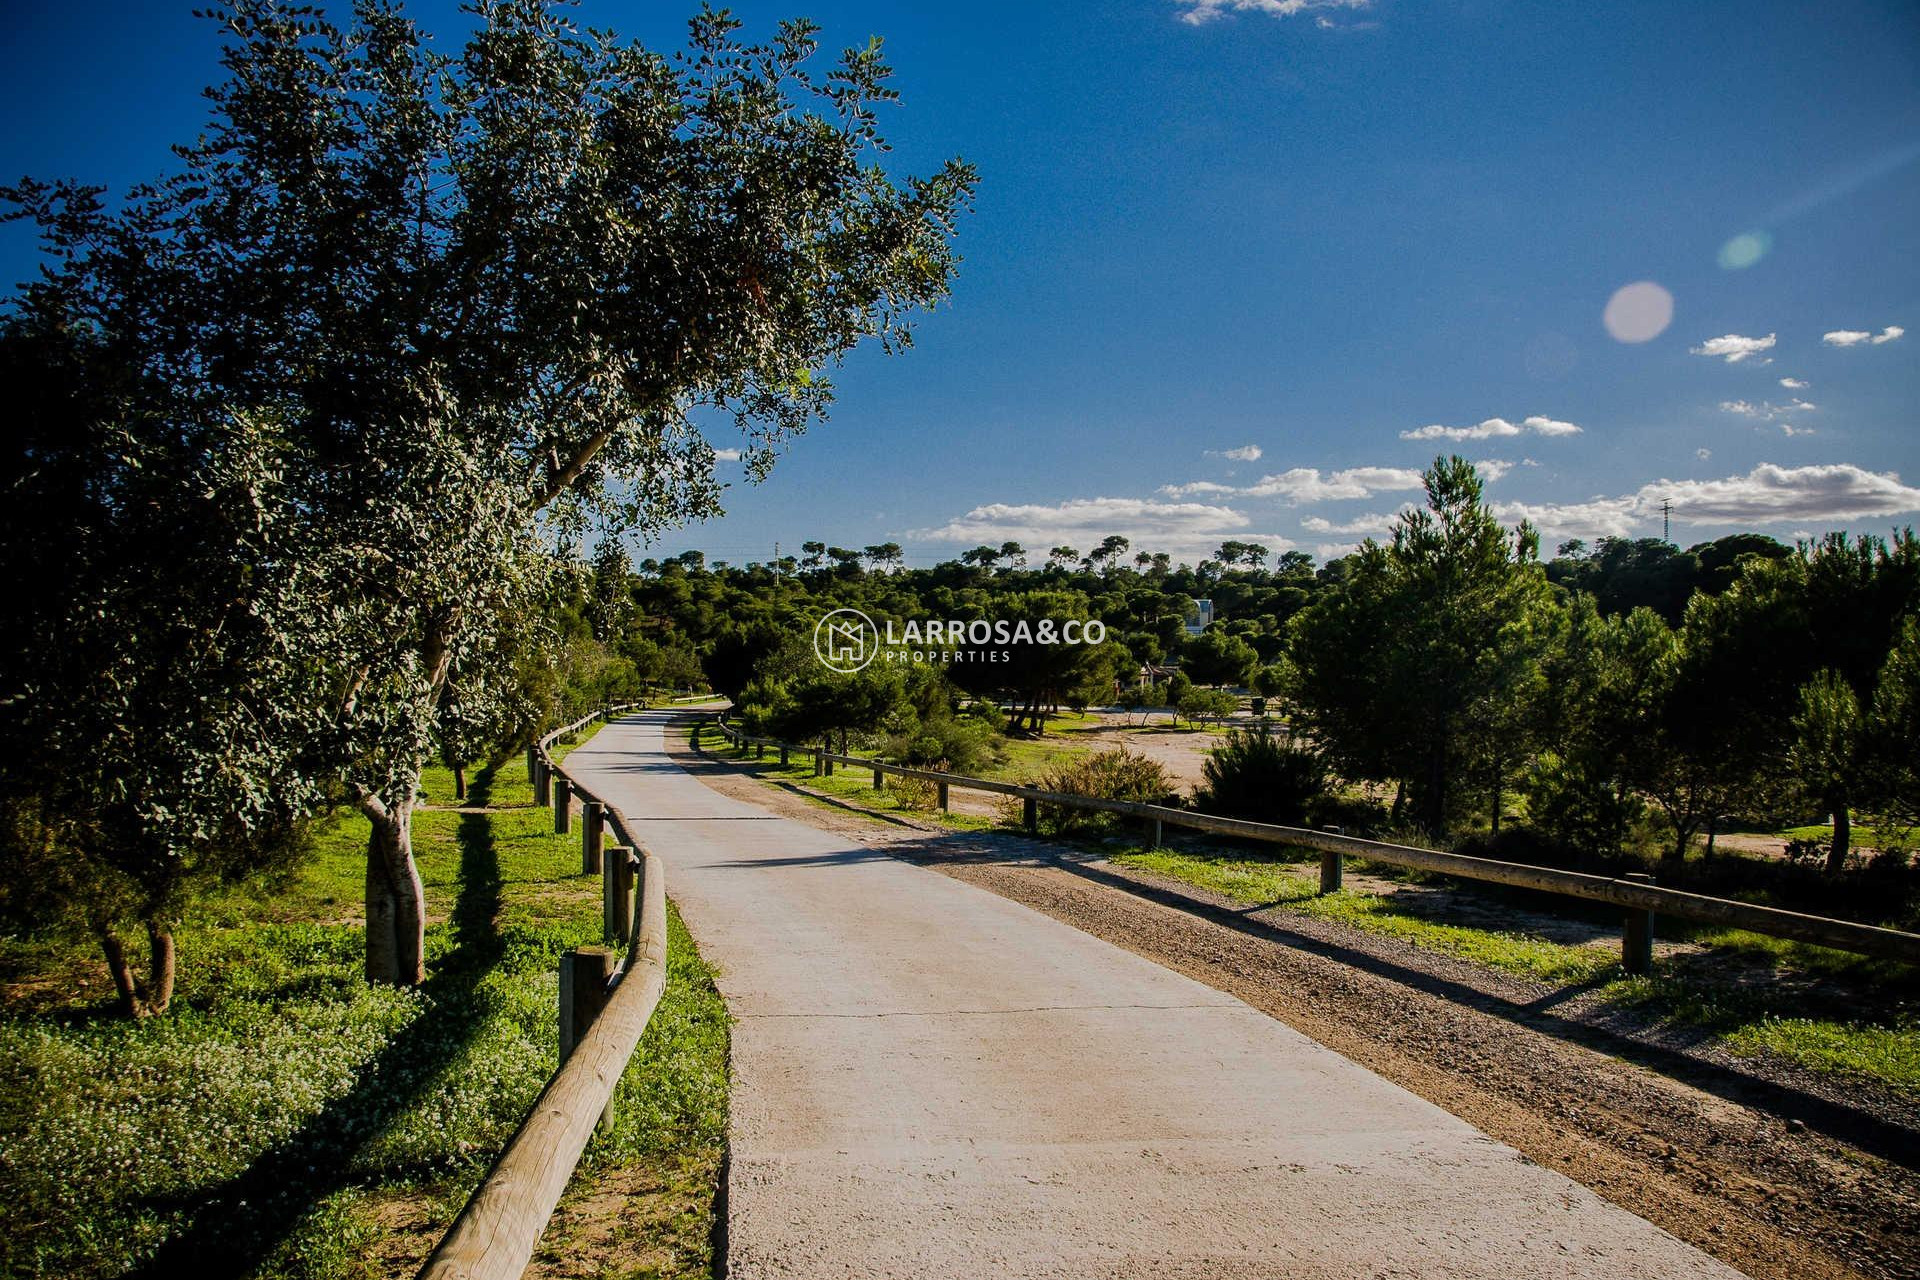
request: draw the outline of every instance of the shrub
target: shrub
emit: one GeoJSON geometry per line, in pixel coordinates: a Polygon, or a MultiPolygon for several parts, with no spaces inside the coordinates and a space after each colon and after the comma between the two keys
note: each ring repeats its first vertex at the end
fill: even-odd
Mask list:
{"type": "Polygon", "coordinates": [[[888,758],[913,767],[934,768],[965,774],[977,773],[991,765],[999,753],[1002,737],[986,720],[969,716],[947,716],[921,723],[908,732],[888,736],[883,748],[888,758]]]}
{"type": "Polygon", "coordinates": [[[890,777],[887,785],[902,808],[917,811],[931,811],[936,807],[938,798],[936,783],[922,779],[906,777],[890,777]]]}
{"type": "MultiPolygon", "coordinates": [[[[1045,769],[1035,784],[1042,789],[1066,795],[1152,804],[1177,804],[1177,791],[1160,763],[1122,749],[1074,758],[1045,769]]],[[[1042,831],[1060,834],[1110,829],[1115,815],[1043,804],[1038,814],[1042,831]]]]}
{"type": "Polygon", "coordinates": [[[1220,690],[1194,688],[1182,695],[1177,705],[1180,715],[1190,720],[1205,716],[1229,716],[1238,708],[1238,699],[1230,693],[1220,690]]]}
{"type": "Polygon", "coordinates": [[[1307,826],[1339,826],[1345,834],[1367,838],[1384,827],[1391,818],[1388,809],[1380,802],[1360,796],[1344,796],[1332,790],[1307,805],[1307,826]]]}
{"type": "Polygon", "coordinates": [[[1319,752],[1293,736],[1246,730],[1231,730],[1225,743],[1212,752],[1204,764],[1205,784],[1194,801],[1203,811],[1250,820],[1297,826],[1307,822],[1312,806],[1324,796],[1328,787],[1328,767],[1319,752]]]}

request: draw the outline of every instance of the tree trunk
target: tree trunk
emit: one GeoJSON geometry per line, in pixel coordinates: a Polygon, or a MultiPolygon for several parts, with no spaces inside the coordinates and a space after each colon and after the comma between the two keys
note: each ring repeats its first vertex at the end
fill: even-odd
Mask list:
{"type": "Polygon", "coordinates": [[[1663,853],[1663,860],[1672,863],[1683,862],[1692,839],[1698,828],[1698,820],[1684,824],[1674,819],[1670,813],[1669,818],[1675,828],[1675,838],[1672,846],[1663,853]]]}
{"type": "Polygon", "coordinates": [[[1837,874],[1843,869],[1850,849],[1851,837],[1851,825],[1848,802],[1843,798],[1833,805],[1833,837],[1825,869],[1828,874],[1837,874]]]}
{"type": "Polygon", "coordinates": [[[1503,802],[1504,780],[1504,767],[1497,763],[1493,766],[1491,780],[1492,801],[1491,824],[1491,836],[1496,838],[1500,835],[1503,802]]]}
{"type": "Polygon", "coordinates": [[[149,943],[149,971],[145,998],[149,1014],[164,1013],[169,1006],[174,987],[176,967],[176,952],[174,939],[169,929],[155,921],[148,921],[147,928],[149,943]]]}
{"type": "Polygon", "coordinates": [[[139,998],[136,981],[128,964],[124,946],[111,928],[103,926],[99,931],[102,948],[106,963],[119,996],[121,1011],[125,1017],[137,1017],[139,1013],[139,998]]]}
{"type": "Polygon", "coordinates": [[[110,926],[100,926],[98,930],[105,960],[117,991],[123,1016],[139,1019],[164,1013],[169,1006],[174,987],[176,967],[176,949],[171,931],[158,921],[148,921],[147,928],[149,943],[148,972],[144,980],[136,975],[128,959],[124,944],[110,926]]]}
{"type": "Polygon", "coordinates": [[[370,823],[365,889],[366,941],[366,975],[368,982],[412,987],[424,981],[424,889],[411,852],[410,825],[411,799],[368,814],[370,823]]]}
{"type": "Polygon", "coordinates": [[[467,796],[467,788],[464,763],[453,765],[454,793],[456,800],[465,800],[467,796]]]}

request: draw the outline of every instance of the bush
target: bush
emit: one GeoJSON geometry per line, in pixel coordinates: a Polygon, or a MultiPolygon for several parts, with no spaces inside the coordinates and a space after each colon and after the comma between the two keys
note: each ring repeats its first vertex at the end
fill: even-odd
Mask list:
{"type": "Polygon", "coordinates": [[[1238,709],[1238,700],[1233,694],[1220,690],[1194,688],[1181,696],[1177,705],[1179,714],[1190,720],[1205,716],[1230,716],[1238,709]]]}
{"type": "MultiPolygon", "coordinates": [[[[1160,763],[1122,749],[1079,757],[1050,767],[1040,775],[1036,787],[1065,795],[1153,804],[1176,804],[1179,796],[1160,763]]],[[[1110,829],[1115,815],[1043,804],[1038,813],[1041,829],[1050,834],[1064,834],[1110,829]]]]}
{"type": "MultiPolygon", "coordinates": [[[[1611,778],[1596,775],[1579,760],[1546,750],[1537,759],[1520,785],[1532,823],[1558,844],[1596,862],[1618,855],[1630,842],[1629,834],[1647,811],[1641,796],[1617,785],[1611,778]]],[[[1566,865],[1564,858],[1553,865],[1566,865]]]]}
{"type": "Polygon", "coordinates": [[[1320,753],[1293,736],[1246,730],[1231,730],[1225,744],[1214,750],[1204,763],[1205,785],[1196,796],[1196,806],[1204,811],[1242,819],[1296,826],[1305,824],[1315,803],[1324,797],[1328,787],[1328,768],[1320,753]]]}
{"type": "Polygon", "coordinates": [[[889,736],[884,743],[884,752],[889,759],[914,767],[935,768],[963,774],[975,774],[991,765],[999,753],[1002,737],[983,719],[961,716],[938,718],[921,724],[908,732],[889,736]]]}
{"type": "Polygon", "coordinates": [[[890,777],[887,785],[902,808],[917,811],[930,811],[937,807],[938,799],[937,784],[923,779],[907,777],[890,777]]]}
{"type": "Polygon", "coordinates": [[[1314,827],[1339,826],[1346,835],[1368,838],[1385,827],[1390,817],[1387,807],[1377,801],[1361,797],[1349,797],[1330,791],[1307,805],[1307,824],[1314,827]]]}

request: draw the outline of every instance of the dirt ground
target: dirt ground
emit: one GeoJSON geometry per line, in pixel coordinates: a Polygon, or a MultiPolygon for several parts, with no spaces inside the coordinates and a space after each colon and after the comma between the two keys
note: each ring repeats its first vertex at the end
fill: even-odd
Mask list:
{"type": "Polygon", "coordinates": [[[688,753],[682,744],[675,757],[716,790],[852,837],[1028,905],[1246,1001],[1687,1241],[1760,1280],[1824,1280],[1829,1277],[1920,1277],[1920,1109],[1907,1100],[1838,1087],[1581,1007],[1583,990],[1528,982],[1339,924],[1247,907],[1071,849],[1003,832],[959,833],[933,823],[865,812],[794,785],[754,779],[748,767],[688,753]]]}
{"type": "Polygon", "coordinates": [[[1121,747],[1160,763],[1167,775],[1188,792],[1204,783],[1203,766],[1207,753],[1224,741],[1220,735],[1202,731],[1173,729],[1164,713],[1155,713],[1147,717],[1148,727],[1140,728],[1142,717],[1139,713],[1111,712],[1094,712],[1099,727],[1079,728],[1063,732],[1060,736],[1077,743],[1087,743],[1102,751],[1121,747]]]}

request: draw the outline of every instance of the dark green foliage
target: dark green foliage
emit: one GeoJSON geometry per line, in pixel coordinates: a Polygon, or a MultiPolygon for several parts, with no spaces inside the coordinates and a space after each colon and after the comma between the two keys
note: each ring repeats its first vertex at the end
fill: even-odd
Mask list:
{"type": "Polygon", "coordinates": [[[1204,763],[1205,786],[1194,796],[1196,809],[1249,820],[1296,826],[1306,825],[1313,807],[1327,792],[1329,781],[1328,766],[1318,750],[1294,736],[1248,730],[1232,730],[1224,744],[1213,751],[1204,763]]]}
{"type": "MultiPolygon", "coordinates": [[[[458,758],[501,736],[526,689],[484,679],[552,590],[557,554],[592,524],[651,532],[719,510],[714,448],[689,417],[703,409],[740,428],[753,478],[832,401],[831,369],[865,340],[906,347],[916,315],[945,296],[956,263],[950,241],[973,192],[973,170],[952,160],[922,180],[889,175],[875,109],[897,99],[877,39],[816,76],[814,25],[787,22],[762,46],[741,43],[736,19],[705,9],[692,21],[690,56],[671,58],[572,23],[565,6],[531,0],[482,5],[460,50],[442,54],[396,6],[357,4],[344,21],[266,0],[238,0],[211,15],[224,45],[206,129],[174,152],[175,171],[116,205],[75,184],[24,181],[0,193],[43,236],[49,268],[14,301],[19,328],[68,346],[98,345],[95,446],[131,467],[173,451],[179,464],[153,489],[159,534],[198,527],[234,553],[178,562],[205,581],[182,619],[179,596],[113,616],[142,660],[161,665],[194,637],[218,636],[225,652],[185,654],[208,678],[182,684],[209,707],[177,718],[203,741],[181,743],[184,779],[243,767],[249,719],[212,708],[242,700],[264,657],[240,649],[264,631],[263,653],[286,664],[287,739],[258,734],[268,756],[301,758],[300,778],[338,785],[372,822],[366,906],[370,978],[421,982],[424,917],[408,822],[423,762],[439,747],[458,758]]],[[[87,653],[76,677],[34,693],[47,706],[79,702],[112,658],[87,653]]],[[[604,563],[587,632],[605,641],[624,612],[604,563]]],[[[7,553],[54,545],[69,528],[56,511],[7,553]]],[[[252,772],[239,811],[289,808],[252,772]]],[[[7,400],[17,401],[44,360],[7,361],[7,400]]],[[[195,813],[199,843],[229,845],[252,830],[215,832],[195,813]]],[[[604,694],[640,674],[613,667],[593,674],[604,694]]],[[[172,825],[195,806],[146,805],[172,825]]],[[[82,596],[114,597],[114,584],[83,583],[82,596]]],[[[124,670],[137,687],[162,679],[124,670]]]]}

